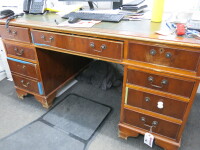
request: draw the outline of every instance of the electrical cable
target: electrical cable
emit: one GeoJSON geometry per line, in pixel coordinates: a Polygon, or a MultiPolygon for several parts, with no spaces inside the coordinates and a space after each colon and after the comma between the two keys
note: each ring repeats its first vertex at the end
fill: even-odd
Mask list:
{"type": "Polygon", "coordinates": [[[17,14],[9,17],[6,21],[5,27],[8,28],[9,26],[10,21],[24,15],[24,13],[19,13],[21,14],[17,14]]]}

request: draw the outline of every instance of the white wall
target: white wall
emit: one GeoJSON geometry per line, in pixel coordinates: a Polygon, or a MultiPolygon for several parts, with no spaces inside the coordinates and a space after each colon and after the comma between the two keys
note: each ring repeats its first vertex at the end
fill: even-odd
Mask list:
{"type": "MultiPolygon", "coordinates": [[[[187,11],[200,10],[200,0],[165,0],[165,12],[180,12],[187,11]]],[[[10,6],[14,8],[14,6],[17,6],[22,10],[24,0],[0,0],[0,7],[3,6],[10,6]]],[[[112,8],[111,3],[112,2],[94,2],[101,8],[112,8]]],[[[148,4],[150,10],[152,7],[153,0],[145,0],[145,3],[148,4]]],[[[66,3],[73,4],[81,4],[81,3],[86,6],[88,6],[89,5],[85,2],[68,2],[66,3]]],[[[127,3],[132,1],[134,0],[123,0],[124,3],[127,3]]],[[[53,2],[58,2],[58,0],[48,0],[46,1],[53,2]]],[[[59,2],[62,3],[64,2],[59,2]]]]}
{"type": "Polygon", "coordinates": [[[1,66],[5,72],[5,76],[10,80],[12,80],[12,77],[9,66],[8,65],[6,54],[3,44],[2,40],[1,39],[0,37],[0,51],[1,63],[0,61],[1,65],[1,66]]]}

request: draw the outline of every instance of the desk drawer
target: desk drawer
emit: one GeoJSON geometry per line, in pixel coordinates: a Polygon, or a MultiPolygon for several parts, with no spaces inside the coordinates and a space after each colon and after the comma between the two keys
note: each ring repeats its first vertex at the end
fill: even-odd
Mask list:
{"type": "Polygon", "coordinates": [[[63,34],[48,32],[33,30],[31,31],[33,38],[34,42],[36,45],[45,46],[49,46],[56,47],[69,50],[85,53],[114,59],[122,59],[123,47],[123,42],[116,41],[112,40],[106,40],[102,39],[94,38],[79,36],[63,34]]]}
{"type": "Polygon", "coordinates": [[[16,56],[20,58],[25,58],[31,60],[36,60],[36,55],[35,48],[30,46],[31,45],[23,45],[21,46],[20,44],[20,46],[13,43],[11,43],[4,41],[5,46],[7,54],[10,55],[16,56]]]}
{"type": "Polygon", "coordinates": [[[199,52],[194,52],[186,50],[176,49],[171,48],[154,46],[141,44],[133,43],[129,43],[128,55],[128,59],[133,60],[144,62],[161,65],[170,67],[188,70],[197,72],[197,68],[200,54],[199,52]]]}
{"type": "Polygon", "coordinates": [[[29,91],[32,92],[42,95],[44,94],[43,92],[43,88],[41,83],[34,80],[31,80],[17,75],[13,74],[12,75],[13,79],[16,86],[18,87],[29,91]]]}
{"type": "Polygon", "coordinates": [[[125,100],[127,104],[132,106],[137,107],[144,109],[161,114],[173,117],[179,119],[183,119],[183,117],[187,107],[187,103],[182,101],[177,100],[164,97],[148,93],[140,91],[135,90],[130,88],[128,88],[127,99],[125,100]]]}
{"type": "Polygon", "coordinates": [[[4,39],[10,39],[14,40],[21,41],[29,43],[31,42],[29,33],[29,29],[27,28],[17,27],[11,26],[10,25],[8,29],[5,28],[5,25],[0,25],[0,36],[4,39]]]}
{"type": "Polygon", "coordinates": [[[37,79],[38,79],[37,70],[37,65],[35,64],[24,61],[18,60],[19,59],[8,58],[8,60],[9,66],[12,72],[20,74],[26,76],[31,77],[37,79]]]}
{"type": "Polygon", "coordinates": [[[171,93],[182,96],[186,97],[190,97],[195,83],[195,81],[188,81],[176,78],[171,78],[167,76],[165,76],[157,75],[141,71],[134,70],[130,69],[128,69],[127,74],[127,81],[128,83],[133,84],[144,87],[154,89],[165,92],[171,93]]]}
{"type": "Polygon", "coordinates": [[[170,138],[175,139],[177,138],[177,135],[180,129],[180,126],[181,125],[170,122],[153,117],[136,112],[131,110],[125,109],[124,110],[124,115],[123,122],[130,125],[138,127],[144,129],[148,131],[150,131],[150,127],[148,126],[153,126],[152,128],[152,132],[157,134],[165,136],[170,138]]]}

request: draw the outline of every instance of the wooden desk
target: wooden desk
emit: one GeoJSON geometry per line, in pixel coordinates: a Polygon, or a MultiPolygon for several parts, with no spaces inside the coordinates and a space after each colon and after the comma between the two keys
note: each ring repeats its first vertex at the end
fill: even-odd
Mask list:
{"type": "Polygon", "coordinates": [[[18,96],[22,98],[27,94],[33,94],[38,101],[42,103],[43,106],[48,108],[52,103],[58,89],[71,79],[85,66],[90,62],[90,58],[116,63],[124,65],[124,74],[121,113],[119,127],[119,137],[124,138],[131,136],[138,136],[138,134],[144,134],[152,128],[152,133],[155,137],[155,143],[160,146],[168,150],[177,150],[180,146],[181,136],[189,114],[199,84],[200,74],[199,63],[200,49],[200,40],[171,36],[160,36],[153,33],[160,29],[162,25],[158,23],[153,23],[146,21],[127,22],[123,21],[119,23],[100,23],[91,28],[79,28],[57,27],[54,20],[58,22],[65,21],[55,14],[46,14],[44,15],[27,15],[11,22],[9,28],[5,29],[5,20],[0,20],[0,34],[3,39],[18,96]]]}

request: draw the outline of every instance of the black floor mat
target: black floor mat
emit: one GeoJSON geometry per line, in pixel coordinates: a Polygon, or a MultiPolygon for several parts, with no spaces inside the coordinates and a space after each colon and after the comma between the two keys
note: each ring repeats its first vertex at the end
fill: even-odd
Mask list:
{"type": "Polygon", "coordinates": [[[110,112],[111,108],[97,103],[84,98],[77,95],[70,94],[69,96],[65,98],[65,100],[60,103],[49,112],[43,117],[44,120],[58,128],[74,135],[84,140],[88,140],[91,137],[98,127],[108,114],[110,112]]]}
{"type": "Polygon", "coordinates": [[[109,113],[111,110],[111,108],[102,104],[100,104],[74,94],[69,94],[64,100],[60,102],[44,115],[37,120],[33,122],[12,134],[0,140],[0,150],[60,150],[84,150],[87,143],[100,125],[109,113]]]}
{"type": "Polygon", "coordinates": [[[39,121],[36,121],[21,129],[0,141],[0,150],[83,150],[85,145],[85,144],[71,137],[67,134],[63,132],[49,126],[39,121]]]}

